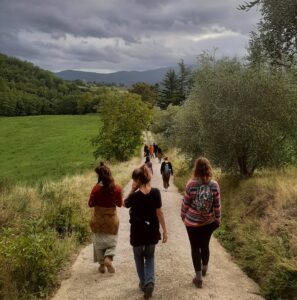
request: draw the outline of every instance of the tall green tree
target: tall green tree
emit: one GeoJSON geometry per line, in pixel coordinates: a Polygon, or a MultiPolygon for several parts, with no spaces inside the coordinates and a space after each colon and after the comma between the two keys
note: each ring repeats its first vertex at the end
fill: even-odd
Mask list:
{"type": "Polygon", "coordinates": [[[261,69],[246,68],[240,61],[233,59],[227,59],[217,60],[204,54],[200,59],[194,82],[194,86],[189,98],[178,115],[178,121],[176,127],[176,133],[179,147],[193,157],[203,153],[212,159],[216,165],[229,172],[238,173],[245,177],[252,176],[255,170],[264,167],[277,167],[293,162],[297,154],[295,145],[297,130],[297,115],[296,90],[293,79],[287,74],[282,72],[271,72],[261,69]]]}
{"type": "Polygon", "coordinates": [[[247,11],[256,6],[259,6],[261,15],[261,19],[257,26],[257,31],[251,32],[249,47],[249,58],[253,64],[257,64],[262,63],[263,58],[272,66],[289,68],[297,63],[297,13],[297,0],[285,0],[281,1],[277,0],[256,0],[254,1],[247,1],[243,4],[239,6],[239,9],[247,11]]]}
{"type": "Polygon", "coordinates": [[[161,84],[161,88],[159,94],[158,102],[158,106],[163,109],[166,109],[169,104],[178,105],[180,104],[182,100],[180,96],[180,86],[178,74],[176,73],[174,69],[170,69],[165,75],[165,76],[161,84]]]}
{"type": "Polygon", "coordinates": [[[100,128],[98,136],[93,140],[93,144],[97,147],[94,153],[95,158],[101,157],[110,160],[124,161],[131,157],[142,143],[142,133],[148,126],[151,120],[152,114],[151,109],[142,101],[140,96],[132,93],[120,91],[113,89],[106,93],[104,98],[100,106],[100,117],[103,123],[102,129],[100,128]]]}
{"type": "Polygon", "coordinates": [[[192,84],[191,69],[187,66],[185,64],[183,59],[179,62],[178,63],[179,71],[178,75],[179,83],[179,91],[180,103],[183,103],[190,92],[192,84]]]}

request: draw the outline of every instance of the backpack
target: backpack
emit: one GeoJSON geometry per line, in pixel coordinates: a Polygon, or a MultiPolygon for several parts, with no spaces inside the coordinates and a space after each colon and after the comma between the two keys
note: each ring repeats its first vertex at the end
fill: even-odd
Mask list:
{"type": "Polygon", "coordinates": [[[165,163],[164,168],[164,174],[166,175],[170,175],[171,171],[171,170],[168,163],[165,163]]]}
{"type": "Polygon", "coordinates": [[[212,192],[210,187],[211,183],[211,181],[210,180],[208,184],[204,184],[198,185],[197,191],[194,203],[195,205],[196,210],[205,213],[209,213],[212,211],[213,207],[213,197],[212,192]]]}

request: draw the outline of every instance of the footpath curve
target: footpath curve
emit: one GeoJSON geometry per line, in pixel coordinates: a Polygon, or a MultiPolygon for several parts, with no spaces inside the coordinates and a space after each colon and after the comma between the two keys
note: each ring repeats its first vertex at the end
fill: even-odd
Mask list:
{"type": "MultiPolygon", "coordinates": [[[[183,299],[198,299],[205,300],[210,299],[233,300],[258,300],[263,298],[259,296],[259,288],[256,283],[246,276],[232,260],[230,256],[214,237],[211,241],[209,271],[203,282],[203,289],[198,289],[193,286],[192,281],[194,273],[191,259],[190,248],[185,228],[179,216],[181,196],[172,182],[167,193],[163,190],[159,164],[153,160],[154,173],[151,186],[157,187],[161,190],[164,214],[169,237],[166,244],[159,243],[156,249],[156,284],[153,299],[164,299],[168,300],[183,299]]],[[[129,216],[128,209],[122,207],[118,212],[120,220],[119,238],[116,257],[114,263],[116,274],[99,274],[97,265],[93,261],[92,245],[88,245],[82,250],[71,268],[71,276],[62,282],[61,286],[51,300],[96,300],[143,299],[143,294],[138,287],[138,281],[131,247],[129,243],[129,216]]],[[[124,191],[125,195],[129,190],[132,183],[128,183],[124,191]]]]}

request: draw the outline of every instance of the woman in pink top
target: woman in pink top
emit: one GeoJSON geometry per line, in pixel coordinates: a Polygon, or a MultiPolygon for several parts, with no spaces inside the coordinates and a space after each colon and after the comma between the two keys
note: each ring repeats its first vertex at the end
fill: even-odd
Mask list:
{"type": "Polygon", "coordinates": [[[209,258],[209,243],[213,231],[219,227],[221,220],[220,189],[218,184],[215,180],[211,179],[212,175],[212,169],[209,161],[205,157],[201,157],[196,160],[192,178],[188,181],[182,202],[181,213],[181,217],[186,227],[191,247],[192,260],[196,274],[193,281],[196,287],[201,288],[202,286],[202,276],[205,276],[207,271],[209,258]]]}

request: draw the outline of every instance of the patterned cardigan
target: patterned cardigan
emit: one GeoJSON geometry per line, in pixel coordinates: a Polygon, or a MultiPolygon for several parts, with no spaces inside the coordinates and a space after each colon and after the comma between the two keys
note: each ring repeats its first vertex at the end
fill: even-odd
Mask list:
{"type": "Polygon", "coordinates": [[[181,217],[185,225],[189,227],[198,227],[209,224],[215,221],[220,225],[221,219],[221,208],[220,189],[218,184],[215,180],[211,180],[208,182],[202,182],[201,179],[190,179],[187,184],[184,196],[182,200],[181,211],[181,217]],[[202,211],[198,209],[195,200],[197,196],[199,189],[202,185],[209,186],[211,192],[212,202],[211,206],[209,211],[202,211]]]}

